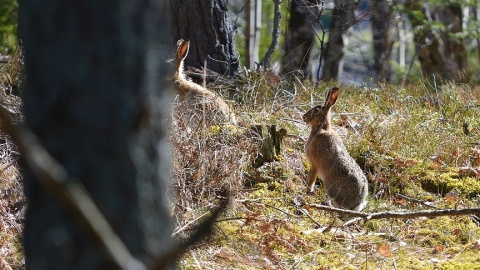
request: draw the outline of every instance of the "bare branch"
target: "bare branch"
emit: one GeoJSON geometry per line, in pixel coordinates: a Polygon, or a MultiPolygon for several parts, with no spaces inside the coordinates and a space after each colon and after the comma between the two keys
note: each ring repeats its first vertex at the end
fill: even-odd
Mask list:
{"type": "Polygon", "coordinates": [[[183,254],[187,249],[203,239],[205,237],[211,234],[212,228],[218,217],[227,207],[229,202],[230,197],[227,190],[225,188],[220,196],[220,204],[207,220],[203,221],[197,228],[197,231],[186,240],[185,242],[177,244],[154,259],[155,263],[150,269],[155,270],[160,270],[166,268],[170,262],[177,260],[179,256],[183,254]]]}
{"type": "Polygon", "coordinates": [[[406,73],[403,77],[401,85],[402,89],[405,86],[407,78],[408,77],[411,70],[412,69],[415,62],[414,60],[416,59],[418,53],[425,47],[430,45],[432,44],[423,44],[422,46],[418,46],[418,48],[416,48],[414,55],[413,55],[408,69],[406,73]]]}
{"type": "Polygon", "coordinates": [[[262,68],[268,67],[270,66],[271,56],[275,50],[276,49],[280,33],[280,18],[281,20],[280,0],[275,0],[274,3],[274,23],[272,33],[272,41],[269,48],[260,62],[259,68],[264,67],[262,68]]]}
{"type": "Polygon", "coordinates": [[[360,217],[366,220],[377,219],[389,218],[406,219],[422,217],[454,216],[480,214],[480,208],[451,209],[433,210],[412,211],[408,212],[403,212],[389,211],[374,213],[361,212],[342,209],[337,208],[318,204],[306,204],[306,206],[318,209],[342,214],[346,214],[352,216],[360,217]]]}

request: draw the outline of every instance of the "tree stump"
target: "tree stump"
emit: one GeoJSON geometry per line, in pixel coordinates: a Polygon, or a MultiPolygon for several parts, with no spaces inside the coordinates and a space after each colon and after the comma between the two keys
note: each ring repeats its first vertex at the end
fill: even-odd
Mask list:
{"type": "Polygon", "coordinates": [[[281,155],[281,144],[283,139],[287,134],[287,129],[282,128],[278,131],[276,125],[272,125],[268,126],[264,125],[256,125],[251,127],[252,130],[256,136],[258,136],[261,141],[261,144],[258,155],[254,162],[253,167],[257,168],[268,162],[272,162],[278,160],[278,156],[281,155]]]}

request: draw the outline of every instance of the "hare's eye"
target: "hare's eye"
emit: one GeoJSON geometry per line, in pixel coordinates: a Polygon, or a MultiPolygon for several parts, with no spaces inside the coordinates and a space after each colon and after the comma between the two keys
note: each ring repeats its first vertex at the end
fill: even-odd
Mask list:
{"type": "Polygon", "coordinates": [[[318,114],[320,111],[320,109],[318,108],[314,108],[312,111],[313,114],[318,114]]]}

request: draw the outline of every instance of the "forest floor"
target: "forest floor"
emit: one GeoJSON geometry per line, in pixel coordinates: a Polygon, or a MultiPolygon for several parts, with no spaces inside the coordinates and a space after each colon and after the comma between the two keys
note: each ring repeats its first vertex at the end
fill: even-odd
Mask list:
{"type": "MultiPolygon", "coordinates": [[[[480,266],[480,218],[473,215],[411,218],[407,219],[341,220],[334,214],[308,205],[324,203],[326,199],[320,181],[313,196],[306,193],[306,177],[310,167],[303,150],[310,131],[302,119],[302,114],[315,105],[322,104],[329,84],[312,85],[307,82],[287,83],[269,72],[243,74],[235,80],[209,84],[210,88],[231,99],[240,125],[214,125],[188,130],[178,121],[173,121],[170,140],[173,150],[172,191],[177,197],[171,204],[175,224],[174,237],[186,238],[214,207],[221,189],[227,186],[231,193],[230,205],[215,224],[214,233],[180,257],[178,268],[183,269],[474,269],[480,266]],[[282,142],[280,151],[271,150],[274,161],[262,163],[259,157],[266,135],[260,136],[251,127],[273,126],[288,131],[282,142]],[[326,232],[322,231],[333,222],[332,228],[326,232]]],[[[369,183],[369,203],[364,212],[409,211],[478,207],[480,196],[480,88],[453,84],[435,85],[420,82],[403,87],[388,85],[372,87],[342,87],[339,99],[333,110],[333,123],[350,153],[366,173],[369,183]]],[[[0,257],[15,269],[25,268],[21,244],[22,223],[25,203],[15,147],[5,134],[0,134],[0,257]]]]}
{"type": "MultiPolygon", "coordinates": [[[[314,195],[306,195],[306,177],[310,167],[303,150],[310,129],[302,120],[302,114],[312,107],[323,103],[326,90],[332,85],[320,84],[316,86],[298,82],[291,84],[278,80],[271,74],[246,74],[231,90],[236,101],[235,109],[242,129],[223,128],[224,132],[210,128],[205,132],[189,133],[173,125],[174,164],[173,175],[178,194],[175,204],[177,223],[175,235],[186,236],[209,212],[219,187],[227,185],[234,190],[230,206],[216,223],[214,234],[182,257],[179,265],[181,269],[470,269],[480,268],[480,218],[474,215],[365,220],[335,219],[336,215],[308,205],[325,203],[326,198],[320,181],[314,195]],[[287,132],[275,161],[258,166],[257,160],[264,139],[252,135],[250,127],[255,125],[266,126],[275,125],[277,130],[284,128],[287,132]],[[187,142],[188,151],[177,141],[187,142]],[[201,155],[188,156],[187,152],[197,152],[201,155]],[[205,173],[201,175],[191,173],[199,170],[205,173]],[[331,230],[323,230],[333,222],[331,230]]],[[[386,85],[371,87],[342,87],[339,99],[333,110],[333,123],[349,151],[367,175],[370,191],[368,207],[363,211],[373,213],[387,211],[397,212],[478,207],[480,196],[480,88],[450,84],[438,86],[420,82],[403,87],[386,85]]],[[[210,86],[226,95],[225,87],[210,86]]]]}

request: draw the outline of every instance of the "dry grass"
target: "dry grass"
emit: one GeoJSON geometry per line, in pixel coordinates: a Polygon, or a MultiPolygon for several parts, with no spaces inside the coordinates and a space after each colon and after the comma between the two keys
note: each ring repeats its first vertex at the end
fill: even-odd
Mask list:
{"type": "Polygon", "coordinates": [[[9,264],[16,268],[20,268],[24,265],[23,254],[21,244],[21,235],[23,227],[23,222],[25,207],[26,205],[21,178],[17,163],[18,153],[8,137],[0,132],[0,221],[0,258],[2,258],[9,264]]]}
{"type": "MultiPolygon", "coordinates": [[[[23,222],[26,205],[26,200],[23,193],[23,186],[18,164],[19,154],[9,137],[2,130],[2,125],[0,121],[0,258],[15,269],[23,269],[25,264],[21,242],[21,236],[23,229],[23,222]]],[[[22,61],[22,57],[19,50],[6,65],[0,66],[0,89],[0,106],[4,107],[14,119],[15,123],[23,120],[21,112],[21,99],[9,93],[19,93],[20,86],[23,79],[21,75],[22,61]]]]}
{"type": "MultiPolygon", "coordinates": [[[[309,130],[301,121],[302,113],[315,104],[323,102],[325,91],[330,85],[315,86],[297,82],[293,84],[273,80],[264,74],[247,74],[235,82],[235,89],[229,88],[238,102],[237,116],[245,128],[255,124],[275,124],[280,128],[286,128],[290,136],[284,142],[282,156],[276,161],[254,170],[245,158],[237,168],[249,175],[244,185],[239,187],[229,209],[217,224],[216,234],[184,256],[179,263],[181,269],[321,269],[344,268],[349,269],[372,268],[429,269],[436,267],[451,269],[469,269],[479,263],[480,233],[478,218],[469,216],[359,222],[346,226],[339,219],[330,233],[321,233],[316,227],[326,227],[332,220],[332,215],[313,209],[299,207],[297,201],[302,200],[313,203],[324,201],[323,191],[318,187],[316,196],[305,195],[305,180],[309,165],[303,153],[309,130]]],[[[464,85],[446,85],[436,89],[428,85],[418,84],[403,89],[393,86],[382,86],[378,88],[355,88],[343,87],[339,101],[335,108],[334,121],[352,155],[361,165],[368,175],[370,186],[370,203],[366,211],[429,209],[433,207],[446,208],[478,206],[480,186],[476,184],[480,175],[464,175],[460,168],[466,167],[478,172],[480,166],[478,151],[480,127],[479,91],[464,85]]],[[[199,207],[178,225],[188,224],[191,229],[209,211],[204,207],[199,207]]],[[[255,156],[260,148],[248,147],[235,150],[255,156]]],[[[251,137],[243,136],[241,146],[256,145],[251,137]]],[[[204,177],[208,177],[210,171],[203,171],[204,177]]],[[[230,145],[234,145],[238,142],[233,138],[230,145]]],[[[202,206],[202,199],[196,204],[202,206]]]]}

